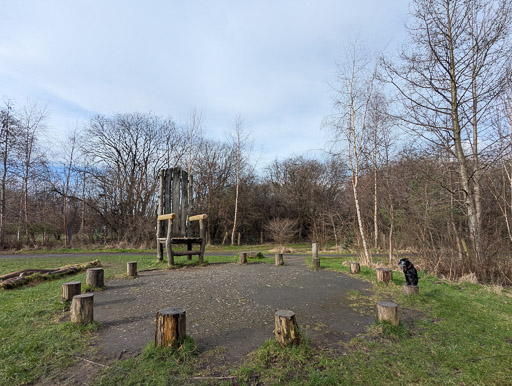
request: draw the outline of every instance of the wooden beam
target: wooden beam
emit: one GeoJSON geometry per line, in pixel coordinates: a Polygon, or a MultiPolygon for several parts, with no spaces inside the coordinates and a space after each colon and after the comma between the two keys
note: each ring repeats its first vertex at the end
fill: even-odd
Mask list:
{"type": "Polygon", "coordinates": [[[197,215],[191,216],[189,217],[189,221],[192,221],[203,220],[207,219],[207,214],[199,214],[201,215],[197,215]]]}
{"type": "Polygon", "coordinates": [[[171,213],[169,214],[159,215],[158,218],[159,221],[168,220],[172,220],[176,218],[176,214],[175,213],[171,213]]]}

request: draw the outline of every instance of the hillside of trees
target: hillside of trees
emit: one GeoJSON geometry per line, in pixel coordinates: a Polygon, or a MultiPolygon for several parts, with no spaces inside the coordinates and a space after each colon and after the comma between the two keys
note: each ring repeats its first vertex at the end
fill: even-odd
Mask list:
{"type": "Polygon", "coordinates": [[[512,59],[510,32],[512,12],[509,1],[414,0],[411,5],[412,16],[407,27],[408,40],[397,54],[375,55],[357,41],[347,47],[333,84],[333,106],[321,126],[332,135],[322,157],[315,158],[299,155],[275,161],[259,171],[251,163],[248,133],[240,116],[235,117],[230,140],[220,141],[209,138],[199,113],[193,112],[188,123],[178,127],[172,118],[137,112],[95,116],[61,144],[43,145],[47,118],[46,108],[34,102],[21,105],[6,98],[0,108],[1,132],[0,243],[3,248],[60,244],[69,246],[100,244],[154,247],[159,169],[179,166],[193,173],[196,211],[208,214],[207,232],[209,243],[236,243],[240,232],[242,244],[276,241],[269,223],[293,226],[292,241],[311,241],[357,251],[363,261],[372,262],[372,252],[385,250],[392,262],[400,251],[418,255],[423,269],[454,278],[474,272],[480,280],[512,285],[512,59]]]}

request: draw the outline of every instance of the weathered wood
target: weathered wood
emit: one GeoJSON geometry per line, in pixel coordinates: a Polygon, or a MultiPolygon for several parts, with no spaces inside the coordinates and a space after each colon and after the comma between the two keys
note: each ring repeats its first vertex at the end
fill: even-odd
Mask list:
{"type": "MultiPolygon", "coordinates": [[[[163,213],[164,207],[163,209],[164,193],[164,170],[160,170],[159,175],[158,208],[157,215],[159,216],[163,213]]],[[[157,237],[157,260],[162,262],[163,258],[163,245],[158,241],[162,236],[163,230],[162,223],[157,220],[156,239],[157,237]]]]}
{"type": "Polygon", "coordinates": [[[312,258],[314,259],[318,259],[318,247],[317,243],[312,243],[312,258]]]}
{"type": "Polygon", "coordinates": [[[93,321],[93,304],[94,294],[90,293],[85,293],[87,294],[75,295],[73,298],[70,311],[71,313],[71,322],[77,324],[85,324],[89,323],[93,321]]]}
{"type": "Polygon", "coordinates": [[[284,265],[283,253],[276,253],[275,256],[275,266],[284,265]]]}
{"type": "MultiPolygon", "coordinates": [[[[168,263],[170,266],[174,265],[174,256],[179,256],[180,254],[172,250],[175,243],[179,244],[183,243],[187,244],[187,252],[192,250],[192,243],[201,244],[196,253],[199,257],[199,262],[202,263],[204,258],[205,238],[205,232],[202,232],[203,236],[191,238],[191,221],[200,221],[200,228],[205,228],[201,221],[207,218],[206,213],[188,217],[188,213],[193,210],[193,198],[192,193],[193,177],[188,172],[178,167],[174,168],[165,170],[160,172],[162,188],[160,192],[163,196],[158,220],[169,220],[166,225],[157,221],[157,255],[158,260],[163,260],[163,249],[166,249],[168,263]],[[167,233],[163,230],[167,228],[167,233]]],[[[187,259],[191,260],[193,254],[186,253],[187,259]]]]}
{"type": "Polygon", "coordinates": [[[350,273],[353,274],[359,274],[360,272],[360,264],[356,262],[351,262],[350,265],[350,273]]]}
{"type": "Polygon", "coordinates": [[[72,282],[63,283],[62,286],[62,291],[61,300],[62,302],[71,301],[75,295],[80,295],[81,293],[81,282],[79,281],[70,281],[72,282]]]}
{"type": "Polygon", "coordinates": [[[174,213],[170,213],[168,214],[159,215],[158,217],[158,221],[170,220],[174,220],[176,218],[176,214],[174,213]]]}
{"type": "Polygon", "coordinates": [[[315,243],[312,243],[312,267],[315,268],[319,268],[320,266],[320,260],[318,256],[318,245],[315,241],[315,243]]]}
{"type": "Polygon", "coordinates": [[[180,179],[181,177],[181,190],[182,188],[181,197],[181,208],[180,212],[181,216],[181,222],[180,226],[182,235],[189,236],[190,234],[188,219],[189,205],[189,191],[188,187],[189,185],[188,172],[182,169],[180,179]]]}
{"type": "Polygon", "coordinates": [[[127,276],[133,277],[137,277],[138,274],[137,269],[137,261],[130,261],[132,262],[127,262],[127,276]]]}
{"type": "Polygon", "coordinates": [[[206,230],[204,222],[204,219],[199,219],[200,235],[201,242],[200,243],[200,253],[198,259],[200,264],[202,264],[204,259],[204,255],[206,243],[206,230]]]}
{"type": "Polygon", "coordinates": [[[296,345],[300,343],[300,332],[296,320],[294,312],[289,310],[279,310],[275,313],[274,322],[274,339],[283,347],[291,346],[292,345],[296,345]]]}
{"type": "Polygon", "coordinates": [[[376,271],[376,277],[378,282],[383,282],[387,284],[392,280],[392,269],[388,268],[377,268],[376,271]]]}
{"type": "Polygon", "coordinates": [[[173,307],[164,309],[157,312],[156,319],[155,346],[160,347],[179,347],[184,341],[186,334],[186,312],[185,308],[179,307],[173,307]]]}
{"type": "Polygon", "coordinates": [[[379,322],[387,321],[394,325],[399,325],[398,312],[398,305],[395,303],[387,301],[381,301],[377,303],[377,314],[379,322]]]}
{"type": "Polygon", "coordinates": [[[93,287],[104,287],[104,272],[103,268],[91,268],[86,270],[86,284],[93,287]]]}
{"type": "Polygon", "coordinates": [[[0,280],[5,280],[16,277],[23,277],[28,275],[26,274],[41,273],[47,273],[52,271],[52,269],[24,269],[26,270],[22,270],[6,274],[0,276],[0,280]]]}
{"type": "Polygon", "coordinates": [[[402,288],[404,294],[407,295],[414,295],[419,294],[419,288],[418,286],[410,285],[403,285],[402,288]]]}
{"type": "Polygon", "coordinates": [[[40,278],[40,276],[34,274],[39,274],[44,277],[47,278],[51,276],[59,277],[65,275],[74,273],[85,270],[88,268],[100,265],[100,261],[96,260],[90,262],[57,268],[47,269],[28,269],[3,275],[4,279],[0,279],[0,288],[9,289],[15,288],[24,285],[40,278]]]}
{"type": "Polygon", "coordinates": [[[240,252],[239,255],[239,264],[247,264],[247,254],[249,253],[245,252],[240,252]]]}
{"type": "Polygon", "coordinates": [[[190,216],[189,219],[190,222],[201,220],[204,220],[208,218],[207,214],[200,214],[198,215],[190,216]]]}

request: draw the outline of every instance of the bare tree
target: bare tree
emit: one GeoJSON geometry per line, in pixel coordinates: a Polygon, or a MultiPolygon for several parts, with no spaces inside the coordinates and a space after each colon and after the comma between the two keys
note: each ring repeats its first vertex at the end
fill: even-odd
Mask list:
{"type": "Polygon", "coordinates": [[[359,199],[359,179],[364,155],[367,151],[366,144],[368,136],[369,113],[372,99],[374,95],[375,68],[372,64],[370,54],[366,48],[355,41],[346,52],[345,64],[338,66],[338,81],[335,89],[336,93],[335,102],[335,114],[329,122],[335,133],[337,144],[344,144],[348,145],[347,154],[351,175],[351,182],[358,223],[359,232],[363,248],[364,258],[368,263],[372,261],[368,248],[359,199]]]}
{"type": "Polygon", "coordinates": [[[406,127],[438,147],[448,145],[447,150],[457,162],[461,189],[464,195],[463,205],[474,253],[478,261],[483,260],[481,235],[482,217],[480,183],[481,157],[495,141],[490,138],[492,127],[489,123],[489,113],[506,86],[510,71],[511,48],[510,41],[511,9],[512,5],[509,0],[413,0],[413,21],[408,27],[410,45],[403,48],[400,54],[400,65],[393,65],[384,59],[386,79],[395,86],[403,106],[403,114],[399,115],[406,127]]]}
{"type": "Polygon", "coordinates": [[[280,245],[278,246],[282,249],[285,244],[291,241],[297,232],[297,220],[295,220],[284,218],[276,218],[271,220],[264,226],[265,230],[274,241],[280,245]]]}
{"type": "Polygon", "coordinates": [[[12,161],[12,153],[13,153],[19,128],[19,123],[14,111],[12,102],[7,101],[4,108],[0,112],[1,131],[0,132],[0,140],[2,163],[2,172],[0,194],[0,246],[4,246],[4,234],[6,222],[6,202],[7,180],[12,161]]]}
{"type": "MultiPolygon", "coordinates": [[[[29,237],[29,182],[33,175],[37,166],[41,165],[43,156],[37,143],[39,137],[45,129],[47,116],[46,106],[42,106],[35,102],[29,101],[24,107],[20,117],[20,138],[19,155],[22,160],[22,168],[21,172],[22,180],[22,205],[20,209],[20,224],[24,223],[25,236],[29,237]]],[[[20,233],[18,230],[18,238],[20,233]]]]}
{"type": "Polygon", "coordinates": [[[183,150],[180,146],[174,147],[166,141],[176,136],[174,123],[169,119],[163,119],[155,115],[134,113],[135,114],[119,114],[111,118],[99,116],[92,119],[86,131],[87,138],[82,149],[89,157],[93,165],[90,175],[99,191],[95,209],[118,239],[133,243],[147,240],[146,234],[151,233],[151,225],[154,220],[157,181],[155,177],[166,162],[182,157],[184,153],[171,153],[183,150]]]}
{"type": "Polygon", "coordinates": [[[235,245],[235,234],[237,226],[239,201],[240,185],[241,174],[242,174],[245,164],[246,158],[245,152],[247,149],[248,132],[246,131],[245,122],[241,115],[242,114],[237,114],[234,120],[234,123],[232,137],[232,143],[234,155],[235,169],[235,197],[234,210],[233,225],[231,235],[231,245],[235,245]]]}

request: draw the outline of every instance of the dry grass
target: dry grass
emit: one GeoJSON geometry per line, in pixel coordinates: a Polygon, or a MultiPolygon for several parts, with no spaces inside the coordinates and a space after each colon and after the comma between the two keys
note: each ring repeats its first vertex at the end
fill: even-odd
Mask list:
{"type": "Polygon", "coordinates": [[[298,252],[293,249],[294,248],[283,246],[279,246],[275,248],[269,250],[269,252],[274,253],[290,254],[294,254],[298,252]]]}
{"type": "Polygon", "coordinates": [[[459,283],[467,283],[478,284],[479,282],[476,274],[472,272],[472,273],[467,274],[460,277],[458,280],[459,283]]]}

